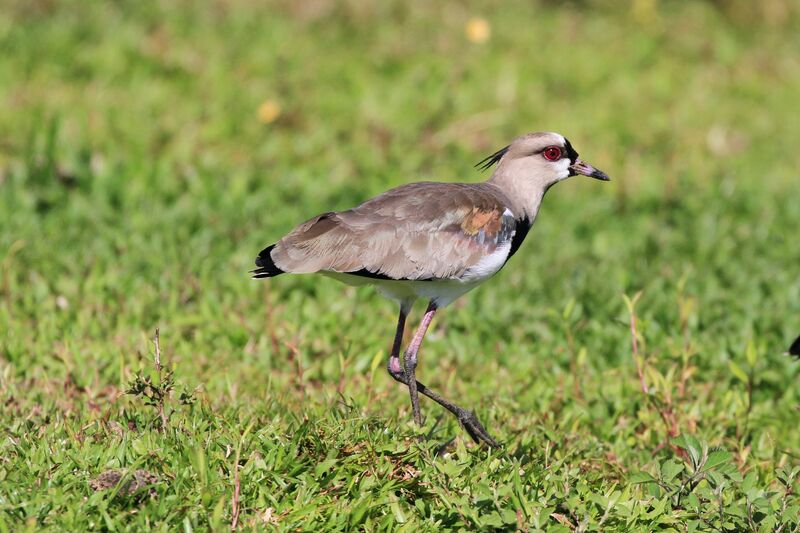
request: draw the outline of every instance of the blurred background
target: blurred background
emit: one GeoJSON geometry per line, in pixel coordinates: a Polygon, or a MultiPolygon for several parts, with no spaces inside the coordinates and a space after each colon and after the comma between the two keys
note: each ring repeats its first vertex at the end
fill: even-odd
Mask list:
{"type": "Polygon", "coordinates": [[[655,375],[672,376],[691,368],[683,404],[674,407],[679,425],[740,450],[747,446],[766,469],[779,459],[773,441],[797,449],[800,433],[787,422],[796,416],[795,365],[781,354],[800,331],[799,177],[800,7],[793,0],[633,1],[348,1],[260,2],[249,0],[134,2],[3,0],[0,17],[0,392],[15,401],[11,416],[28,416],[35,404],[48,416],[70,413],[87,424],[114,402],[136,370],[149,365],[152,332],[157,326],[182,379],[215,408],[241,409],[256,418],[323,408],[339,382],[369,415],[405,417],[405,395],[372,363],[387,354],[396,310],[369,290],[344,287],[329,279],[285,276],[259,284],[246,275],[257,252],[298,223],[322,211],[348,208],[392,186],[417,180],[478,181],[474,164],[525,131],[550,130],[565,134],[584,158],[613,176],[609,185],[576,177],[550,191],[531,236],[512,262],[493,280],[443,313],[422,357],[422,373],[432,384],[485,409],[512,428],[566,416],[575,431],[597,436],[628,466],[645,464],[664,435],[634,428],[609,430],[622,415],[659,426],[659,413],[640,409],[624,295],[643,294],[637,303],[642,347],[655,375]],[[80,401],[58,391],[78,389],[80,401]],[[385,396],[370,404],[373,387],[385,396]],[[756,420],[742,429],[744,413],[756,420]],[[748,345],[758,357],[744,360],[748,345]]]}
{"type": "MultiPolygon", "coordinates": [[[[390,187],[414,180],[469,181],[484,179],[472,165],[524,131],[551,130],[566,134],[584,157],[616,178],[608,187],[573,179],[549,195],[532,240],[499,283],[472,300],[487,301],[509,283],[547,305],[573,297],[585,303],[619,301],[619,294],[682,279],[706,288],[749,318],[725,323],[725,309],[709,309],[717,318],[708,327],[729,329],[738,343],[755,327],[786,338],[798,327],[797,253],[788,236],[796,232],[800,129],[795,111],[800,83],[798,4],[784,0],[695,2],[637,0],[630,2],[266,2],[66,2],[6,1],[0,13],[0,96],[5,106],[0,118],[0,244],[3,250],[3,352],[23,370],[50,362],[54,343],[102,361],[110,338],[129,351],[158,323],[177,329],[182,339],[228,337],[235,346],[258,336],[262,289],[276,291],[275,305],[314,293],[313,311],[333,317],[330,306],[364,296],[325,280],[292,277],[256,285],[245,276],[255,254],[300,221],[324,210],[347,208],[390,187]],[[570,286],[567,292],[544,294],[555,285],[570,286]]],[[[500,305],[493,310],[503,324],[507,314],[500,305]]],[[[295,300],[284,311],[298,312],[295,300]]]]}

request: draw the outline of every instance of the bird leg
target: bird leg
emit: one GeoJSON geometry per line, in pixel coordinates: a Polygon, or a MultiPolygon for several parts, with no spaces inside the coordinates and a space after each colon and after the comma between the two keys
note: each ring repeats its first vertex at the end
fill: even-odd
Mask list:
{"type": "Polygon", "coordinates": [[[417,362],[417,355],[424,337],[437,309],[436,306],[432,300],[429,304],[417,330],[409,345],[404,352],[404,366],[406,382],[409,390],[412,406],[413,416],[416,423],[421,426],[422,422],[419,404],[418,389],[415,373],[417,362]]]}
{"type": "Polygon", "coordinates": [[[408,310],[401,306],[398,324],[392,351],[388,365],[388,372],[395,380],[408,386],[411,398],[415,421],[421,425],[421,419],[417,394],[421,393],[434,401],[452,413],[474,441],[479,444],[484,443],[491,447],[496,448],[500,445],[491,437],[479,421],[474,413],[455,404],[443,398],[415,378],[415,370],[417,363],[417,354],[425,334],[436,310],[436,306],[431,301],[420,325],[404,355],[404,361],[405,371],[401,368],[399,354],[408,310]]]}
{"type": "Polygon", "coordinates": [[[409,309],[405,305],[401,305],[395,336],[389,361],[387,367],[389,374],[394,377],[397,375],[402,375],[403,372],[401,367],[399,355],[401,347],[405,324],[409,309]]]}

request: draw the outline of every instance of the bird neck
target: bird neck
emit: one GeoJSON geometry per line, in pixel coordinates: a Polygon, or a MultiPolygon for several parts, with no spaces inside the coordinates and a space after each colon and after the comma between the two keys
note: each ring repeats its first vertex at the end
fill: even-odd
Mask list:
{"type": "Polygon", "coordinates": [[[500,189],[512,203],[512,210],[517,218],[528,218],[532,224],[536,216],[544,195],[549,188],[549,184],[545,184],[533,179],[520,178],[518,173],[511,173],[500,166],[494,173],[488,181],[500,189]]]}

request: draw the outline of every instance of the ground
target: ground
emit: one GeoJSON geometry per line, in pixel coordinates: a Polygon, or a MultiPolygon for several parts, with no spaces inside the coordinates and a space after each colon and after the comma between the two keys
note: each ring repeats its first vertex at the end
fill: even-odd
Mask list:
{"type": "Polygon", "coordinates": [[[0,7],[0,418],[0,531],[185,529],[417,530],[797,531],[800,502],[796,496],[800,449],[798,362],[783,353],[800,332],[798,97],[800,93],[800,12],[792,1],[494,2],[309,1],[295,4],[238,0],[117,3],[10,0],[0,7]],[[527,242],[495,278],[438,314],[420,354],[420,380],[472,409],[504,447],[494,452],[475,446],[439,407],[423,399],[424,428],[413,426],[407,392],[384,372],[397,309],[372,291],[309,275],[250,281],[255,254],[294,225],[325,210],[347,208],[390,187],[415,180],[474,181],[486,178],[472,166],[520,133],[551,129],[565,134],[583,157],[613,176],[610,184],[577,177],[550,190],[527,242]],[[161,370],[154,363],[158,327],[161,370]]]}

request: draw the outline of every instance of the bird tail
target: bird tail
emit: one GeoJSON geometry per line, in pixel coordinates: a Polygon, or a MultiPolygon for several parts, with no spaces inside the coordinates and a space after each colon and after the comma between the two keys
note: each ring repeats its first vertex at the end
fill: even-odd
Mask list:
{"type": "Polygon", "coordinates": [[[284,273],[284,271],[277,267],[271,256],[271,253],[276,244],[274,244],[261,251],[255,261],[255,263],[258,268],[251,271],[254,279],[274,277],[284,273]]]}

